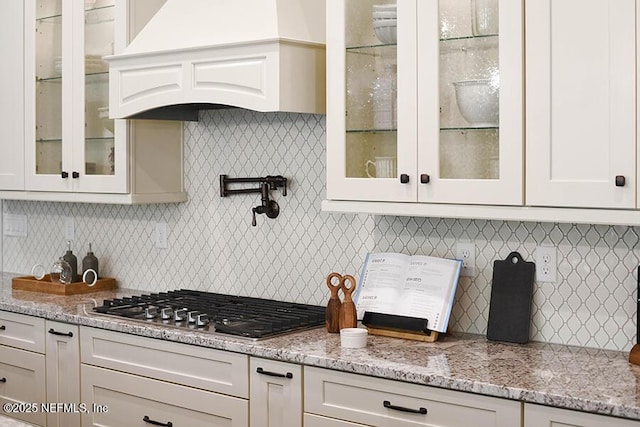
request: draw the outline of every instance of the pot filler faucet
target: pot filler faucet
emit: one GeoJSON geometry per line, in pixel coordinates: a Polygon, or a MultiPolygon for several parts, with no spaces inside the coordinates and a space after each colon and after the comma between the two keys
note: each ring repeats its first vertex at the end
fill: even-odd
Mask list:
{"type": "Polygon", "coordinates": [[[226,175],[220,175],[220,194],[222,198],[234,194],[261,193],[261,204],[252,208],[252,226],[257,226],[256,214],[264,214],[269,218],[276,218],[280,212],[278,203],[270,198],[269,192],[281,187],[283,196],[287,196],[287,178],[280,175],[272,176],[249,178],[230,178],[226,175]],[[227,189],[227,185],[232,183],[259,183],[259,188],[254,188],[227,189]]]}

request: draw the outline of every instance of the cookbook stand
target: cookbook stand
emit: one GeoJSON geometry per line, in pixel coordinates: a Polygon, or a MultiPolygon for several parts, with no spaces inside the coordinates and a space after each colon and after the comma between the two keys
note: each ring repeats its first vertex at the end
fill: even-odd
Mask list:
{"type": "Polygon", "coordinates": [[[434,342],[438,339],[439,333],[428,329],[428,319],[411,317],[396,315],[371,312],[365,312],[363,318],[362,323],[367,327],[370,334],[390,337],[407,339],[426,342],[434,342]]]}

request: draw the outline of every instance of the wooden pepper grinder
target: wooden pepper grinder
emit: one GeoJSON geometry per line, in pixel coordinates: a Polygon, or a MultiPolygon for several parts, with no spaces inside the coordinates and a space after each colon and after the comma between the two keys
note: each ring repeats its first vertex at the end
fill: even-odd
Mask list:
{"type": "Polygon", "coordinates": [[[331,292],[330,298],[327,304],[325,315],[325,320],[327,331],[331,333],[337,333],[340,329],[340,314],[341,302],[338,295],[338,291],[340,290],[343,279],[339,273],[333,272],[326,277],[326,282],[331,292]],[[337,282],[333,283],[333,279],[337,279],[337,282]]]}
{"type": "Polygon", "coordinates": [[[354,277],[348,274],[343,276],[340,282],[340,287],[344,294],[344,300],[340,307],[340,320],[339,327],[340,329],[357,327],[357,317],[356,308],[351,296],[356,287],[356,281],[354,277]]]}

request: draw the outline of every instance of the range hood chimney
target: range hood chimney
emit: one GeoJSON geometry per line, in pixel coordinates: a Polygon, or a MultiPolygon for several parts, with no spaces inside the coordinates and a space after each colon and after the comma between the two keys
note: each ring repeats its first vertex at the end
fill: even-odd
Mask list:
{"type": "Polygon", "coordinates": [[[263,112],[280,111],[307,113],[325,113],[325,0],[168,0],[134,39],[121,53],[104,58],[109,62],[110,118],[147,118],[197,120],[198,109],[237,107],[263,112]]]}

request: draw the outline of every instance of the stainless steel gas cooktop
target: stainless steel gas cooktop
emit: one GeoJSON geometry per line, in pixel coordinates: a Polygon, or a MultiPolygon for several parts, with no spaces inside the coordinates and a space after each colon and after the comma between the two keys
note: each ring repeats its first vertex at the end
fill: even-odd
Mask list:
{"type": "Polygon", "coordinates": [[[92,311],[96,314],[130,319],[134,321],[213,333],[230,335],[258,340],[296,331],[322,326],[325,322],[325,307],[258,298],[237,296],[183,289],[174,291],[155,293],[105,300],[102,306],[93,307],[92,311]]]}

